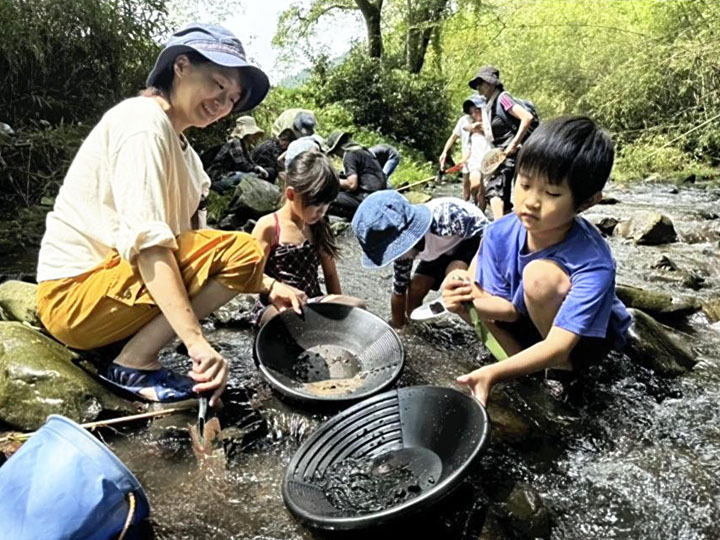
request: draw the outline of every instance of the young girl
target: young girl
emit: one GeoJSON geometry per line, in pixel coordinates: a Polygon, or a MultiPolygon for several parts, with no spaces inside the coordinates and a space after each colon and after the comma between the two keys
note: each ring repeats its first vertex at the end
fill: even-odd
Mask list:
{"type": "Polygon", "coordinates": [[[202,200],[211,185],[200,160],[183,134],[189,127],[203,128],[233,112],[252,109],[264,99],[270,85],[266,74],[247,62],[242,44],[232,33],[219,26],[194,23],[173,36],[157,59],[142,95],[128,99],[109,110],[86,138],[70,166],[48,221],[38,259],[38,313],[48,332],[67,346],[87,350],[127,340],[116,358],[99,372],[109,383],[145,399],[164,402],[193,397],[194,393],[212,392],[211,406],[226,387],[228,362],[206,339],[198,319],[208,315],[240,292],[267,292],[272,302],[283,308],[291,305],[298,310],[303,295],[262,274],[263,253],[251,235],[203,229],[202,200]],[[176,335],[185,344],[193,365],[188,378],[160,366],[157,353],[176,335]]]}
{"type": "Polygon", "coordinates": [[[460,162],[465,163],[469,172],[470,194],[470,200],[476,204],[484,212],[486,204],[483,181],[482,175],[480,171],[483,156],[491,147],[485,135],[482,119],[482,108],[485,104],[485,99],[480,96],[474,96],[464,102],[463,108],[473,121],[464,127],[470,134],[468,146],[460,162]]]}
{"type": "MultiPolygon", "coordinates": [[[[311,150],[303,152],[292,160],[287,171],[284,205],[276,212],[262,217],[255,226],[252,234],[259,242],[266,255],[265,274],[304,292],[311,301],[340,303],[365,308],[364,302],[356,297],[343,296],[334,258],[339,251],[332,231],[324,218],[330,204],[339,193],[339,179],[328,158],[322,153],[311,150]],[[320,287],[318,265],[322,266],[328,295],[323,295],[320,287]]],[[[254,322],[260,326],[277,314],[278,310],[268,303],[267,295],[261,295],[255,311],[254,322]]]]}

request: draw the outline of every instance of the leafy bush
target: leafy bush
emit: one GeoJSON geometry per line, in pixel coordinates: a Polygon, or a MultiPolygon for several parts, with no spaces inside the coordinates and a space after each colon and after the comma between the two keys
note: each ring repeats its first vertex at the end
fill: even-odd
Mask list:
{"type": "Polygon", "coordinates": [[[440,151],[450,129],[448,119],[450,115],[444,81],[435,75],[427,74],[414,75],[403,70],[390,67],[380,59],[367,57],[360,49],[354,49],[339,66],[329,69],[325,81],[316,85],[316,100],[321,105],[335,104],[348,110],[352,115],[353,123],[379,132],[398,141],[422,151],[428,159],[433,159],[440,151]]]}

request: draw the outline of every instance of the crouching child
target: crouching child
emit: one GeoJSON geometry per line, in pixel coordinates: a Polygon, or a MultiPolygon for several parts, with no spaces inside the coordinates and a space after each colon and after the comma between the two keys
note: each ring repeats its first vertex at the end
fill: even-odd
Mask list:
{"type": "Polygon", "coordinates": [[[476,398],[485,404],[494,384],[549,368],[579,371],[605,357],[610,350],[623,348],[631,317],[615,293],[615,264],[609,247],[597,229],[577,214],[599,202],[613,165],[614,151],[610,137],[585,116],[554,119],[541,125],[519,152],[513,197],[514,212],[487,226],[477,256],[467,271],[454,271],[443,282],[443,295],[447,308],[469,321],[466,307],[471,301],[481,318],[509,356],[506,360],[482,367],[457,379],[459,383],[469,386],[476,398]]]}

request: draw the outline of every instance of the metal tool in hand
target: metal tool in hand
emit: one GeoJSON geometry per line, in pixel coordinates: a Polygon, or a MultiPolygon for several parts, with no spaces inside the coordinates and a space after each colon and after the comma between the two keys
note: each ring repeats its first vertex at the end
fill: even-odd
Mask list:
{"type": "Polygon", "coordinates": [[[198,417],[196,429],[198,437],[198,441],[202,444],[204,443],[204,438],[205,426],[207,419],[209,404],[209,398],[204,395],[200,395],[198,402],[198,417]]]}

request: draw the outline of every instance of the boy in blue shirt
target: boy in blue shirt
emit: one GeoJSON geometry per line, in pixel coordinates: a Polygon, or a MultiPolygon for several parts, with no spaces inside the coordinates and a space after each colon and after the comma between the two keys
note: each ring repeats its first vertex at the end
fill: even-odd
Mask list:
{"type": "Polygon", "coordinates": [[[586,117],[569,117],[543,123],[521,149],[518,158],[514,192],[514,213],[504,216],[487,227],[476,258],[468,271],[455,271],[443,282],[443,295],[447,308],[469,321],[464,303],[472,302],[491,332],[509,355],[506,360],[482,367],[457,379],[459,383],[469,386],[476,398],[485,404],[493,384],[545,369],[581,370],[587,364],[601,359],[613,348],[620,349],[624,344],[631,318],[615,293],[615,264],[608,245],[594,226],[576,214],[595,204],[602,198],[601,191],[610,175],[614,157],[613,145],[608,135],[586,117]]]}

